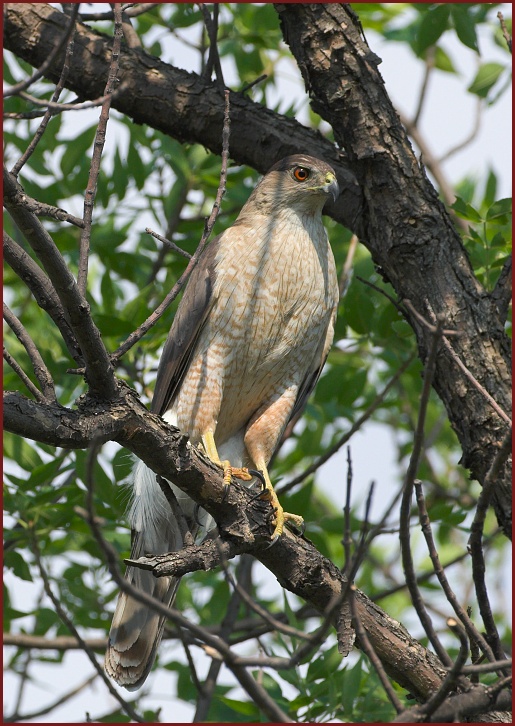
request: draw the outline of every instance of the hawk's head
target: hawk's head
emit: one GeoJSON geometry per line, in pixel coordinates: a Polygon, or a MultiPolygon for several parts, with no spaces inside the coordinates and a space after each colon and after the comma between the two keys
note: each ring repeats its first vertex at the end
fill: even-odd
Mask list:
{"type": "Polygon", "coordinates": [[[256,187],[242,211],[250,211],[247,207],[259,212],[270,214],[285,208],[292,208],[301,213],[313,214],[320,213],[326,201],[330,196],[335,202],[339,194],[339,189],[334,170],[326,162],[311,156],[300,154],[286,157],[274,164],[256,187]]]}

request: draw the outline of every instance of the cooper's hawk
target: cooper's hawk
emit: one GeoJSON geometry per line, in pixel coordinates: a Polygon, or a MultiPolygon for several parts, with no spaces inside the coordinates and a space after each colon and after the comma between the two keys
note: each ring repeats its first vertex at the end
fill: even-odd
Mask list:
{"type": "MultiPolygon", "coordinates": [[[[229,474],[228,466],[254,468],[262,472],[275,517],[273,539],[279,537],[288,518],[301,523],[303,518],[284,512],[272,487],[267,466],[289,421],[303,406],[319,376],[331,345],[338,298],[338,287],[334,260],[320,214],[329,195],[336,199],[339,190],[333,169],[321,160],[305,155],[294,155],[275,164],[254,189],[233,226],[214,239],[204,251],[187,284],[160,360],[151,410],[190,435],[192,443],[202,445],[205,452],[229,474]]],[[[166,619],[121,592],[114,615],[105,662],[106,673],[131,691],[141,686],[151,669],[166,619]]],[[[177,550],[183,546],[180,530],[153,472],[140,461],[134,471],[134,493],[130,516],[133,538],[131,558],[177,550]]],[[[172,604],[179,582],[178,578],[156,578],[147,571],[129,567],[126,576],[133,584],[167,604],[172,604]]],[[[186,494],[171,485],[186,516],[193,519],[195,504],[186,494]]]]}

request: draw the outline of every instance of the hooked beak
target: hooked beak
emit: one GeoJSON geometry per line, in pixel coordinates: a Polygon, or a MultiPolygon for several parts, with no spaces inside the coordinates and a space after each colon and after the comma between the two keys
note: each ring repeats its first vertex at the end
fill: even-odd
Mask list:
{"type": "Polygon", "coordinates": [[[325,191],[332,196],[335,203],[340,193],[339,186],[337,182],[336,177],[331,173],[326,176],[326,182],[325,191]]]}

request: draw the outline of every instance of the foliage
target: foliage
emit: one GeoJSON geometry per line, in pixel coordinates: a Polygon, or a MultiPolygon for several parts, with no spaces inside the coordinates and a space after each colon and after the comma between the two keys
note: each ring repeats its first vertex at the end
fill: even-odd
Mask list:
{"type": "MultiPolygon", "coordinates": [[[[160,302],[184,270],[187,260],[145,232],[150,226],[190,253],[194,252],[219,186],[220,160],[198,145],[184,145],[152,128],[139,126],[112,110],[94,210],[88,301],[107,348],[113,352],[160,302]]],[[[32,544],[35,537],[57,598],[85,638],[107,635],[116,591],[107,575],[102,556],[79,512],[85,501],[85,451],[59,449],[4,434],[6,465],[4,504],[7,515],[3,630],[52,638],[69,633],[44,594],[32,544]]],[[[335,341],[325,372],[302,418],[274,464],[275,479],[285,483],[330,448],[357,422],[401,365],[416,353],[415,336],[391,301],[394,291],[384,282],[363,245],[355,253],[351,281],[340,306],[335,341]]],[[[462,93],[476,94],[485,106],[498,100],[505,86],[509,66],[481,57],[478,30],[498,36],[494,4],[443,4],[360,4],[355,7],[364,27],[410,49],[422,64],[431,49],[437,71],[455,73],[455,64],[440,40],[452,35],[479,56],[478,72],[462,93]]],[[[256,673],[270,695],[295,720],[303,722],[373,722],[390,720],[395,714],[369,662],[360,654],[342,662],[331,634],[313,657],[290,671],[256,673]]],[[[291,108],[277,96],[283,63],[288,56],[272,4],[230,4],[220,7],[218,50],[231,87],[239,89],[266,73],[266,80],[252,89],[253,99],[288,115],[300,115],[306,101],[300,90],[291,108]]],[[[427,448],[418,475],[423,480],[441,562],[446,563],[465,553],[469,525],[479,491],[459,464],[460,449],[440,401],[432,394],[426,419],[427,448]]],[[[81,217],[98,114],[97,110],[55,115],[19,177],[27,195],[81,217]]],[[[462,236],[477,278],[487,290],[492,290],[510,251],[511,200],[497,198],[497,172],[490,168],[478,182],[465,178],[456,187],[455,215],[470,224],[462,236]]],[[[194,45],[192,70],[202,72],[207,62],[207,37],[197,5],[168,2],[132,20],[145,50],[180,66],[185,43],[194,45]]],[[[60,335],[9,266],[5,267],[6,302],[22,321],[55,379],[59,403],[71,407],[86,387],[81,377],[70,373],[75,366],[60,335]]],[[[410,629],[414,618],[406,591],[395,586],[403,581],[398,559],[397,516],[393,514],[367,554],[357,577],[358,586],[410,629]]],[[[124,519],[128,495],[124,485],[131,467],[130,455],[110,442],[95,465],[95,506],[104,534],[122,559],[128,555],[131,537],[124,519]]],[[[422,365],[415,357],[370,419],[390,431],[400,487],[410,454],[420,398],[422,365]]],[[[323,554],[342,566],[342,493],[332,499],[320,492],[312,476],[282,498],[286,510],[303,512],[310,538],[323,554]]],[[[179,591],[176,606],[205,627],[218,627],[232,592],[221,572],[190,574],[179,591]]],[[[124,356],[116,372],[148,402],[159,355],[177,306],[177,300],[142,342],[124,356]]],[[[321,619],[304,614],[301,602],[289,595],[284,601],[280,591],[255,564],[252,596],[275,615],[286,612],[293,627],[314,632],[321,619]]],[[[27,651],[12,646],[5,665],[14,690],[25,678],[47,679],[37,667],[44,662],[51,674],[63,672],[69,657],[54,650],[27,651]]],[[[213,721],[259,722],[259,709],[224,675],[217,684],[208,718],[213,721]]],[[[164,646],[157,665],[169,693],[171,673],[176,677],[177,698],[193,706],[199,694],[178,642],[164,646]]],[[[259,176],[250,168],[230,168],[227,189],[213,235],[230,226],[259,176]]],[[[5,161],[9,169],[29,144],[38,125],[38,119],[5,121],[5,161]]],[[[73,273],[77,274],[79,229],[54,220],[43,221],[73,273]]],[[[498,588],[507,547],[489,517],[487,527],[493,592],[498,588]]],[[[344,266],[352,234],[328,218],[326,223],[339,272],[344,266]]],[[[152,691],[137,701],[147,721],[170,720],[167,699],[152,691]]],[[[289,655],[299,646],[295,639],[275,632],[261,638],[266,655],[289,655]]],[[[354,483],[351,522],[355,543],[362,525],[366,482],[354,483]]],[[[473,594],[458,585],[470,580],[466,559],[452,569],[453,583],[479,623],[473,594]]],[[[6,335],[7,349],[37,386],[28,353],[13,335],[6,335]]],[[[33,72],[27,64],[7,53],[4,78],[9,85],[33,72]]],[[[449,610],[433,577],[421,583],[423,596],[434,610],[449,610]]],[[[110,723],[129,719],[113,705],[92,707],[94,720],[110,723]]],[[[22,114],[34,106],[17,95],[6,100],[5,111],[22,114]]],[[[493,597],[501,637],[509,638],[509,627],[500,599],[493,597]]],[[[30,87],[30,94],[48,100],[55,85],[42,79],[30,87]]],[[[4,371],[5,389],[28,392],[9,366],[4,371]]],[[[432,567],[414,531],[415,555],[421,573],[432,567]]],[[[444,621],[437,613],[434,620],[448,647],[456,646],[453,638],[446,635],[444,621]]],[[[21,234],[6,215],[5,231],[21,243],[21,234]]],[[[102,32],[112,33],[112,21],[91,23],[102,32]]],[[[311,111],[310,123],[324,131],[324,123],[311,111]]],[[[346,465],[338,464],[342,491],[346,465]]],[[[253,614],[242,604],[239,614],[247,618],[253,614]]],[[[59,101],[70,102],[74,96],[67,90],[59,101]]],[[[247,641],[241,652],[254,652],[247,641]]]]}

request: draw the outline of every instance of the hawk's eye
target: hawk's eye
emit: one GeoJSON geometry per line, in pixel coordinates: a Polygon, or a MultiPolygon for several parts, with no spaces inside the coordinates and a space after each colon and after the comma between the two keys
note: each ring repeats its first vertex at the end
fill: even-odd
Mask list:
{"type": "Polygon", "coordinates": [[[304,182],[309,178],[310,174],[310,170],[306,168],[301,166],[297,166],[293,171],[293,175],[296,180],[300,182],[304,182]]]}

